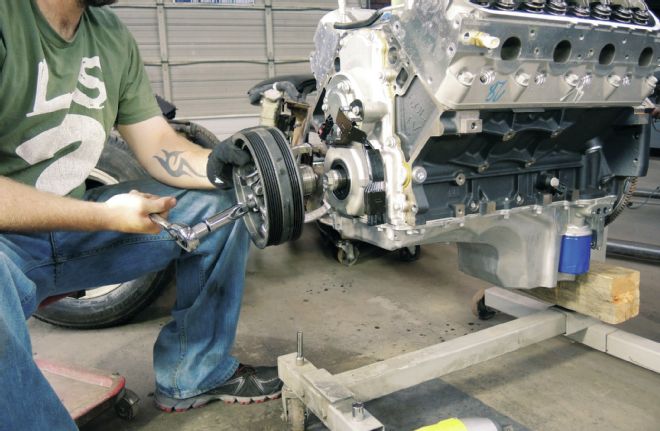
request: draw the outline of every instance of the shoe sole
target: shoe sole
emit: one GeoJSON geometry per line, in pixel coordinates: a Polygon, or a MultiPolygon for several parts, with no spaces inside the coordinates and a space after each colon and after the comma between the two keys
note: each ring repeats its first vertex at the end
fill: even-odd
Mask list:
{"type": "Polygon", "coordinates": [[[258,404],[281,398],[281,391],[278,392],[270,395],[251,397],[243,397],[226,395],[216,396],[212,395],[206,396],[202,395],[188,399],[184,399],[180,400],[176,399],[158,400],[156,396],[154,398],[154,403],[159,410],[169,413],[176,412],[184,412],[189,410],[203,407],[215,401],[222,401],[226,404],[233,404],[248,405],[252,403],[258,404]]]}

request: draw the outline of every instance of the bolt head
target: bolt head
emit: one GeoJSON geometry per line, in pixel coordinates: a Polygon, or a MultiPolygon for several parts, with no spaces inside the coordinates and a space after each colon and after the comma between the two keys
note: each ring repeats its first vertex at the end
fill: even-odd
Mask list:
{"type": "Polygon", "coordinates": [[[471,86],[474,81],[475,75],[472,73],[468,71],[464,71],[458,75],[458,80],[462,85],[467,86],[471,86]]]}
{"type": "Polygon", "coordinates": [[[479,77],[480,82],[485,85],[491,84],[494,81],[495,77],[495,73],[491,70],[486,70],[482,71],[479,77]]]}
{"type": "Polygon", "coordinates": [[[552,177],[550,181],[550,186],[554,188],[557,188],[560,184],[560,180],[556,177],[552,177]]]}
{"type": "Polygon", "coordinates": [[[608,78],[608,82],[614,87],[619,87],[622,83],[622,79],[620,76],[616,75],[610,75],[608,78]]]}
{"type": "Polygon", "coordinates": [[[568,85],[572,87],[578,86],[577,85],[579,81],[579,77],[577,74],[573,73],[568,73],[570,74],[565,75],[565,80],[568,85]]]}
{"type": "Polygon", "coordinates": [[[332,133],[335,138],[340,139],[342,135],[342,133],[341,128],[337,125],[335,124],[332,129],[332,133]]]}
{"type": "Polygon", "coordinates": [[[546,79],[546,74],[541,72],[536,74],[534,81],[536,85],[542,85],[545,83],[546,79]]]}
{"type": "Polygon", "coordinates": [[[413,179],[417,184],[421,184],[425,182],[428,176],[427,170],[420,166],[413,168],[412,174],[413,178],[413,179]]]}
{"type": "Polygon", "coordinates": [[[524,73],[519,73],[516,77],[516,82],[521,86],[526,87],[529,85],[530,79],[531,79],[529,74],[522,72],[524,73]]]}

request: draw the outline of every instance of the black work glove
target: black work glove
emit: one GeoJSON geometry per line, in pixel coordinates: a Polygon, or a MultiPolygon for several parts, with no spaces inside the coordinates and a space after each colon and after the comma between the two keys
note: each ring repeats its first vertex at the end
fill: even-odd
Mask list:
{"type": "Polygon", "coordinates": [[[251,158],[248,152],[238,147],[235,143],[233,136],[222,141],[213,148],[208,160],[207,167],[207,177],[212,184],[219,188],[228,188],[233,186],[233,166],[242,166],[250,162],[251,158]],[[222,181],[222,183],[218,182],[218,179],[222,181]]]}

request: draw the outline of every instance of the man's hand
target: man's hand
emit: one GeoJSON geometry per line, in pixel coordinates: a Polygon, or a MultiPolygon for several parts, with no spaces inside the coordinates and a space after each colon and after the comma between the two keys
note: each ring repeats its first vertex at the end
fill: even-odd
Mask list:
{"type": "Polygon", "coordinates": [[[224,140],[214,147],[209,157],[206,170],[208,179],[214,186],[223,188],[233,185],[233,166],[242,166],[248,163],[251,159],[249,154],[244,150],[239,148],[234,142],[234,136],[224,140]],[[217,182],[219,178],[223,183],[217,182]]]}
{"type": "Polygon", "coordinates": [[[161,197],[132,190],[127,194],[122,194],[114,196],[105,202],[109,213],[112,230],[128,233],[133,233],[156,234],[160,232],[161,228],[150,219],[149,215],[155,213],[167,218],[167,212],[176,205],[176,199],[173,197],[161,197]]]}
{"type": "Polygon", "coordinates": [[[0,231],[29,232],[45,232],[61,230],[72,231],[96,231],[113,230],[131,233],[159,233],[160,227],[151,221],[149,214],[155,213],[167,218],[167,212],[176,205],[176,199],[172,197],[159,197],[134,191],[127,194],[117,195],[105,202],[84,201],[40,191],[34,188],[0,176],[0,231]]]}

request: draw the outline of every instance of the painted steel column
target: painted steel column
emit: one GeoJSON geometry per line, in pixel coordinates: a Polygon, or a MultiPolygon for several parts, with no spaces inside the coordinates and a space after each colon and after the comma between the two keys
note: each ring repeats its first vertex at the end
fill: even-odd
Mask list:
{"type": "Polygon", "coordinates": [[[266,29],[265,35],[266,37],[267,61],[268,61],[268,77],[271,78],[275,76],[275,66],[274,43],[274,32],[273,15],[272,0],[264,0],[264,9],[266,29]]]}
{"type": "Polygon", "coordinates": [[[164,0],[156,0],[157,23],[159,44],[160,50],[161,69],[163,84],[163,95],[166,100],[173,102],[172,89],[172,84],[169,65],[169,56],[167,30],[165,12],[164,0]]]}

